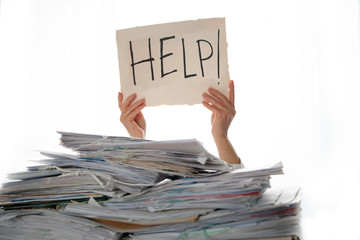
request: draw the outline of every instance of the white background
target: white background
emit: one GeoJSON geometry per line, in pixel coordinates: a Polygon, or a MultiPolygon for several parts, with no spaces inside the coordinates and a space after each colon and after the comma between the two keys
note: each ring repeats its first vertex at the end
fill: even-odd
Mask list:
{"type": "MultiPolygon", "coordinates": [[[[274,177],[272,181],[273,186],[288,184],[301,186],[303,190],[302,223],[304,239],[360,239],[360,213],[359,209],[360,195],[360,136],[359,15],[359,2],[355,0],[290,0],[196,1],[179,1],[53,0],[2,0],[0,8],[0,119],[1,158],[0,179],[5,182],[6,173],[22,170],[30,164],[29,160],[40,157],[33,149],[64,151],[59,146],[57,130],[113,135],[128,135],[119,121],[119,111],[117,107],[117,93],[120,87],[115,36],[115,29],[160,23],[214,17],[226,17],[230,77],[235,81],[237,115],[231,126],[230,138],[246,166],[270,165],[283,161],[285,175],[274,177]]],[[[210,152],[216,154],[210,132],[210,114],[202,105],[194,106],[152,107],[144,110],[148,126],[147,138],[159,140],[187,138],[198,138],[210,152]]]]}

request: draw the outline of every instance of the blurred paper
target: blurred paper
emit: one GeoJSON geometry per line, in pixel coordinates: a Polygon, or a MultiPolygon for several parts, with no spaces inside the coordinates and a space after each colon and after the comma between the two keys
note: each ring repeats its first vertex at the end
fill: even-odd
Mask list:
{"type": "Polygon", "coordinates": [[[209,87],[215,88],[227,96],[229,76],[227,57],[227,45],[224,18],[206,19],[160,24],[121,30],[117,30],[116,36],[118,49],[121,89],[125,98],[135,92],[139,98],[146,98],[146,106],[191,104],[198,104],[202,102],[202,93],[207,92],[209,87]]]}

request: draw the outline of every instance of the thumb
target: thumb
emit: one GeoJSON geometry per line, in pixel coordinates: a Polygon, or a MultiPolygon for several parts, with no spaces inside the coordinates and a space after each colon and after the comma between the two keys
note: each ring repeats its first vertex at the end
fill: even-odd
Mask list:
{"type": "Polygon", "coordinates": [[[123,95],[121,92],[118,92],[118,105],[120,109],[122,107],[123,95]]]}

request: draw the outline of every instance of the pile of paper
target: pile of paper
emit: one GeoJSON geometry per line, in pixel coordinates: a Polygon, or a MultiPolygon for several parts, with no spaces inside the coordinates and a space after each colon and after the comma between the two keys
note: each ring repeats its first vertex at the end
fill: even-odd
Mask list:
{"type": "Polygon", "coordinates": [[[99,159],[105,159],[114,163],[136,167],[141,169],[150,170],[169,175],[175,175],[183,177],[196,177],[210,173],[229,171],[231,168],[226,162],[222,161],[208,152],[196,139],[163,141],[152,141],[134,138],[92,135],[75,133],[59,132],[61,135],[61,143],[64,147],[69,148],[88,158],[99,159]]]}
{"type": "Polygon", "coordinates": [[[28,209],[24,210],[11,210],[0,213],[0,239],[4,240],[25,239],[29,240],[48,239],[85,239],[89,240],[102,239],[117,239],[118,235],[117,230],[103,224],[83,218],[75,217],[57,212],[57,211],[49,209],[28,209]]]}
{"type": "Polygon", "coordinates": [[[281,173],[283,165],[279,164],[271,168],[254,170],[236,170],[229,173],[204,177],[186,179],[168,180],[138,194],[131,194],[118,198],[111,198],[110,200],[103,202],[101,206],[86,205],[80,204],[70,204],[65,207],[63,212],[78,215],[90,218],[97,218],[129,223],[152,225],[170,221],[185,221],[178,216],[178,213],[182,213],[187,216],[189,215],[197,217],[208,212],[218,209],[235,209],[237,210],[250,208],[255,202],[269,186],[269,175],[281,173]],[[128,209],[134,214],[127,214],[123,215],[128,209]],[[172,216],[175,211],[176,215],[172,216]]]}
{"type": "Polygon", "coordinates": [[[29,167],[28,171],[11,174],[9,174],[8,178],[15,181],[5,183],[0,190],[0,204],[7,208],[18,207],[23,207],[27,204],[33,205],[37,203],[39,207],[55,204],[69,200],[89,199],[91,197],[103,198],[130,193],[139,192],[159,181],[159,173],[152,171],[147,171],[129,166],[124,166],[100,159],[94,159],[82,158],[75,155],[48,153],[42,153],[50,159],[42,160],[43,165],[29,167]]]}
{"type": "Polygon", "coordinates": [[[124,239],[160,239],[249,239],[284,239],[292,240],[297,239],[300,234],[299,224],[300,198],[300,191],[297,187],[292,189],[280,190],[269,189],[264,194],[253,206],[247,209],[235,209],[229,210],[220,208],[200,217],[195,223],[187,223],[163,225],[142,229],[135,229],[133,234],[124,239]]]}
{"type": "Polygon", "coordinates": [[[238,169],[228,173],[204,177],[179,179],[160,184],[138,194],[132,194],[119,199],[114,198],[104,203],[105,206],[120,209],[126,209],[133,208],[151,211],[151,212],[158,211],[178,209],[187,209],[191,208],[195,209],[202,208],[218,209],[216,208],[230,209],[248,208],[269,186],[269,175],[282,173],[282,164],[270,168],[254,170],[250,170],[238,169]]]}
{"type": "Polygon", "coordinates": [[[75,155],[58,153],[42,152],[45,157],[38,166],[29,167],[25,172],[9,174],[9,178],[13,180],[3,185],[0,191],[0,228],[3,233],[0,239],[21,238],[30,234],[36,239],[56,239],[59,233],[55,226],[58,218],[60,227],[69,234],[61,239],[237,239],[294,236],[299,235],[299,223],[300,199],[299,189],[291,190],[279,190],[269,189],[271,175],[282,174],[283,165],[279,163],[273,166],[254,169],[247,169],[228,164],[207,152],[197,140],[152,141],[134,138],[92,135],[75,133],[60,132],[62,145],[75,151],[75,155]],[[79,229],[84,229],[89,236],[80,234],[79,229]],[[77,229],[66,231],[73,225],[77,225],[77,229]]]}

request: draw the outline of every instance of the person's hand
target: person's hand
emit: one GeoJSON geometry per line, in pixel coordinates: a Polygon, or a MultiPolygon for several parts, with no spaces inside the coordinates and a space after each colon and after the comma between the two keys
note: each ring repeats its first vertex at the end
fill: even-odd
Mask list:
{"type": "Polygon", "coordinates": [[[145,104],[145,99],[137,100],[139,101],[134,102],[136,98],[136,94],[134,94],[130,95],[123,103],[123,95],[120,91],[118,94],[118,105],[121,112],[120,120],[121,122],[127,130],[131,137],[145,138],[146,130],[146,122],[144,116],[141,111],[146,105],[145,104]]]}
{"type": "Polygon", "coordinates": [[[203,100],[202,104],[212,112],[211,118],[212,130],[212,134],[215,140],[219,138],[226,138],[227,136],[228,130],[233,119],[236,113],[234,103],[234,84],[231,79],[229,82],[229,96],[228,98],[221,93],[217,90],[209,87],[209,93],[203,93],[203,100]]]}
{"type": "Polygon", "coordinates": [[[203,105],[207,108],[212,112],[211,118],[212,130],[212,134],[219,153],[219,157],[223,160],[231,164],[240,164],[241,161],[231,143],[228,137],[228,130],[233,119],[236,113],[234,103],[234,84],[232,80],[229,83],[229,98],[226,97],[221,93],[213,88],[209,88],[209,93],[203,93],[203,105]]]}

